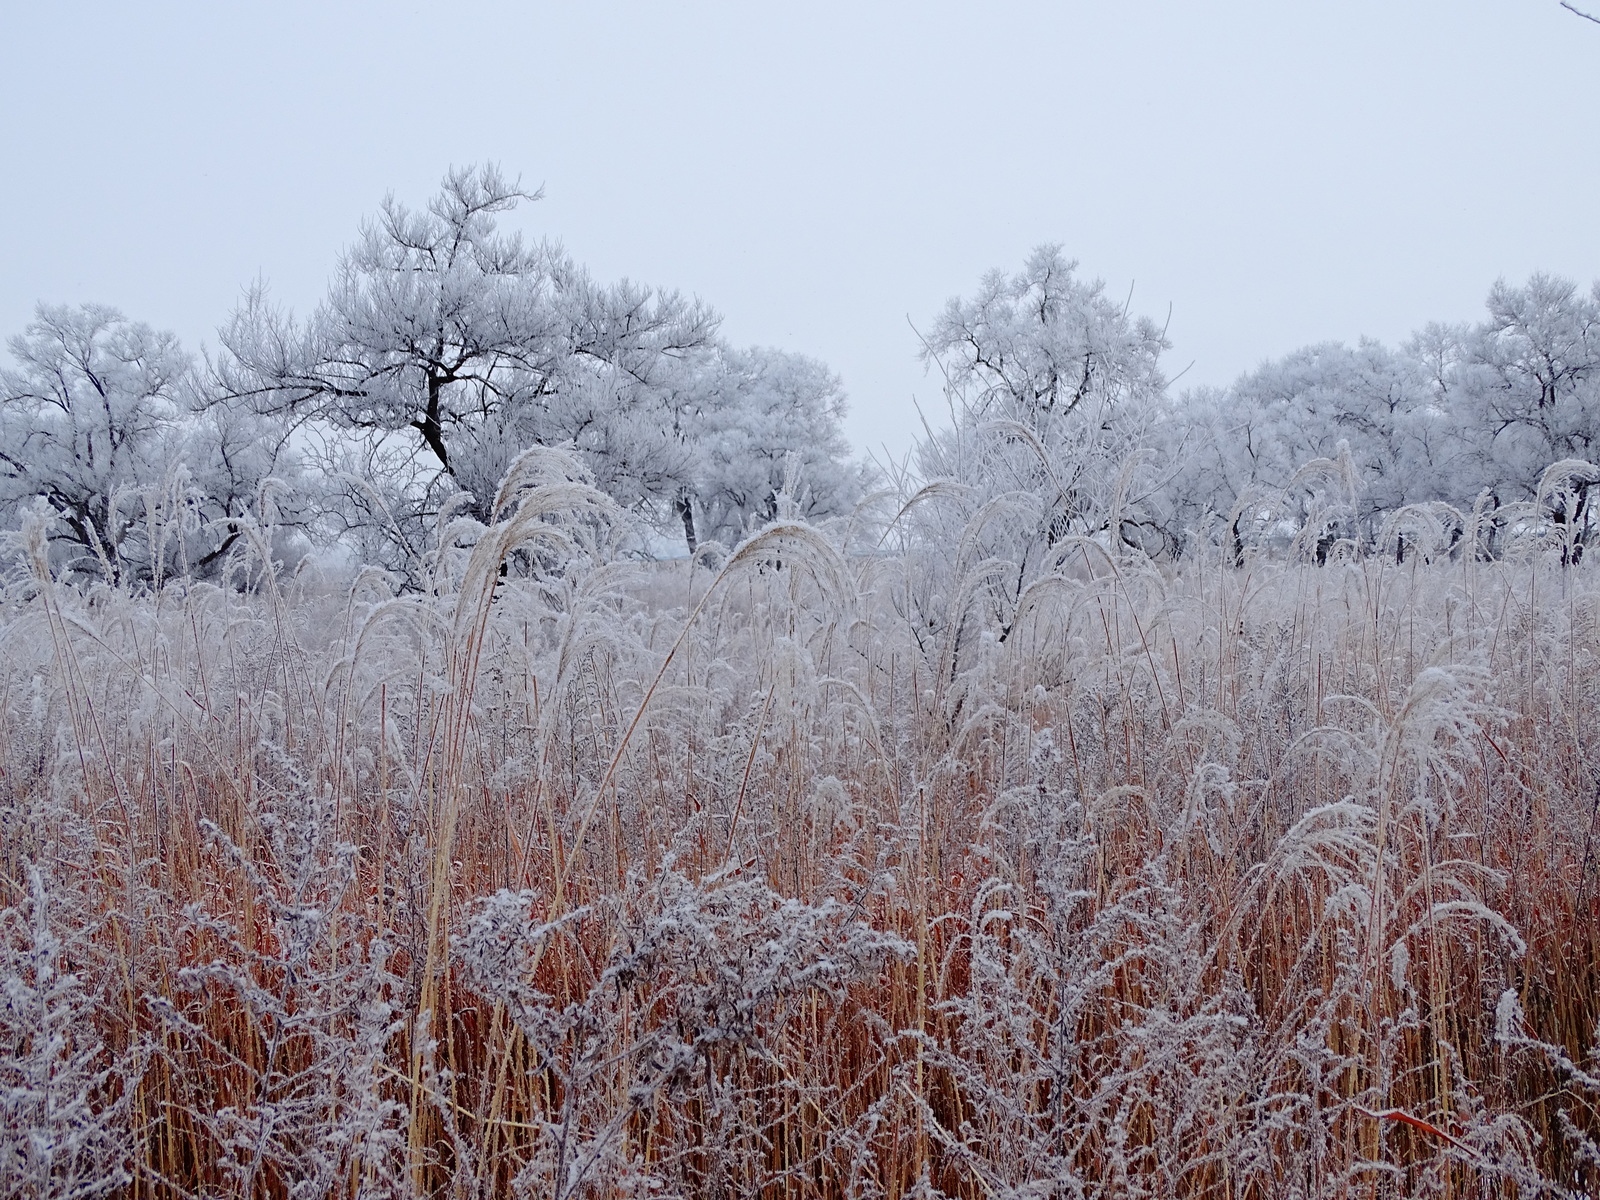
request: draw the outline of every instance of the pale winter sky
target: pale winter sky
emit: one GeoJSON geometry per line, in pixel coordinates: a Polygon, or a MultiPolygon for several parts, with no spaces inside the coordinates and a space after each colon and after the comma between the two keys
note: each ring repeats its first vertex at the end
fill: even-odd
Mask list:
{"type": "Polygon", "coordinates": [[[301,313],[320,297],[339,252],[387,190],[420,204],[449,165],[492,159],[548,196],[515,217],[527,233],[559,239],[600,278],[627,276],[697,294],[721,310],[731,339],[812,353],[842,373],[853,402],[849,431],[857,444],[904,449],[917,427],[912,395],[937,419],[940,389],[918,364],[913,330],[994,265],[1016,270],[1032,245],[1054,240],[1136,309],[1170,322],[1172,374],[1194,362],[1180,384],[1215,383],[1305,342],[1370,334],[1395,341],[1428,319],[1474,319],[1492,280],[1546,269],[1588,282],[1600,276],[1600,28],[1545,0],[1257,0],[1017,3],[495,3],[100,3],[11,1],[0,8],[0,159],[7,167],[0,195],[0,332],[19,332],[36,301],[107,301],[194,344],[207,341],[253,276],[301,313]]]}

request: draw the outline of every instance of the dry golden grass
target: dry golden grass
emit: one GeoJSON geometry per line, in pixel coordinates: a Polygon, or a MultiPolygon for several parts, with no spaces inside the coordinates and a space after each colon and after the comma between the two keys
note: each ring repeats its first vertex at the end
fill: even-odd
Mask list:
{"type": "MultiPolygon", "coordinates": [[[[933,578],[906,557],[842,558],[811,530],[778,527],[722,570],[569,565],[541,581],[500,577],[498,563],[555,512],[599,504],[575,491],[527,507],[436,596],[393,597],[371,576],[347,592],[282,579],[247,594],[191,583],[145,597],[67,590],[37,572],[6,593],[0,695],[0,855],[15,963],[52,928],[51,957],[86,996],[67,1041],[96,1049],[92,1070],[49,1076],[87,1099],[56,1131],[62,1156],[94,1150],[120,1195],[963,1196],[1526,1196],[1597,1190],[1597,1036],[1600,585],[1587,569],[1523,562],[1223,566],[1203,554],[1174,569],[1082,552],[1006,610],[981,575],[933,578]]],[[[23,1031],[5,1046],[11,1066],[55,1053],[23,1031]]]]}

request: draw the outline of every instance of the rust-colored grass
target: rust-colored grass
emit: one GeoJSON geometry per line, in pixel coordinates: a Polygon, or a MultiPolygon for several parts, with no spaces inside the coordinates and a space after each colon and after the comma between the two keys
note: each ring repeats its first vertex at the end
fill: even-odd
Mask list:
{"type": "MultiPolygon", "coordinates": [[[[290,579],[249,594],[181,582],[154,596],[74,592],[36,573],[6,593],[0,707],[0,862],[14,963],[47,923],[84,998],[68,1042],[100,1047],[60,1144],[92,1146],[125,1196],[1522,1196],[1595,1193],[1600,995],[1599,583],[1589,570],[1537,563],[1156,565],[1084,557],[996,631],[980,584],[931,583],[893,558],[842,558],[810,532],[778,529],[716,576],[702,567],[574,566],[541,583],[476,564],[448,596],[393,598],[370,576],[347,591],[290,579]],[[918,627],[909,594],[970,585],[942,625],[918,627]]],[[[60,1051],[13,1033],[6,1067],[60,1051]]]]}

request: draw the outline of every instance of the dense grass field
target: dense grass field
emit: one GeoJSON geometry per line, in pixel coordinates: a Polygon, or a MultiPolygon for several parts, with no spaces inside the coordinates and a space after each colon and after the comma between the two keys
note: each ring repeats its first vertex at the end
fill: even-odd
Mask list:
{"type": "Polygon", "coordinates": [[[1247,560],[1201,551],[1174,566],[1073,542],[1017,596],[980,563],[903,548],[850,556],[806,526],[776,525],[719,565],[608,562],[602,553],[549,549],[550,515],[584,503],[551,487],[441,572],[432,594],[396,595],[376,572],[347,581],[242,570],[229,585],[176,580],[138,593],[52,581],[37,549],[0,599],[0,1192],[31,1196],[1335,1197],[1596,1195],[1600,1190],[1600,576],[1557,561],[1247,560]]]}

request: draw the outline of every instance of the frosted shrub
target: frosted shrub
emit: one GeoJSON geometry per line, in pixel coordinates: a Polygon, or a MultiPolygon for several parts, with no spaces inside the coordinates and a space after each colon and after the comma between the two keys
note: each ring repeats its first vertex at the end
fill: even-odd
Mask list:
{"type": "Polygon", "coordinates": [[[946,971],[966,968],[968,986],[940,1007],[955,1026],[947,1051],[928,1056],[945,1071],[962,1120],[953,1130],[935,1119],[930,1123],[951,1157],[995,1194],[1023,1194],[1045,1185],[1058,1195],[1175,1195],[1224,1170],[1234,1133],[1230,1109],[1245,1089],[1252,1064],[1248,1005],[1237,989],[1208,987],[1201,927],[1184,921],[1177,891],[1160,880],[1159,867],[1150,882],[1135,887],[1085,923],[1086,905],[1043,911],[1034,920],[1003,906],[1011,890],[994,883],[978,892],[963,936],[951,941],[946,971]]]}
{"type": "Polygon", "coordinates": [[[720,875],[697,883],[669,867],[649,884],[635,877],[614,901],[541,921],[537,894],[501,892],[480,903],[455,941],[455,951],[472,983],[505,1007],[522,1036],[544,1100],[514,1183],[519,1193],[557,1196],[653,1193],[663,1188],[699,1195],[749,1195],[820,1168],[832,1151],[824,1139],[796,1159],[794,1146],[782,1144],[784,1127],[802,1107],[828,1103],[827,1088],[782,1066],[783,1050],[797,1028],[811,1036],[848,1019],[851,984],[875,978],[889,958],[907,953],[906,943],[868,928],[834,900],[814,906],[782,897],[758,881],[720,875]],[[576,971],[578,999],[561,1004],[535,981],[576,971]],[[603,961],[585,963],[595,939],[612,947],[603,961]]]}
{"type": "Polygon", "coordinates": [[[388,970],[389,945],[345,904],[355,879],[355,846],[334,838],[332,800],[327,791],[301,787],[265,803],[258,819],[267,844],[251,856],[213,824],[204,826],[240,898],[260,916],[253,938],[243,941],[231,915],[193,904],[184,913],[187,932],[210,960],[180,970],[177,1002],[154,998],[154,1008],[187,1045],[175,1066],[196,1087],[209,1071],[237,1070],[244,1085],[224,1102],[197,1115],[213,1144],[228,1194],[320,1197],[349,1180],[360,1197],[410,1195],[404,1155],[406,1106],[397,1098],[387,1063],[391,1044],[407,1025],[394,1002],[398,981],[388,970]]]}
{"type": "Polygon", "coordinates": [[[100,1037],[94,1002],[71,958],[92,951],[81,930],[63,935],[64,918],[38,867],[29,867],[27,894],[16,904],[0,911],[0,1195],[66,1199],[102,1196],[128,1183],[125,1103],[119,1103],[115,1066],[100,1037]]]}
{"type": "Polygon", "coordinates": [[[1496,1007],[1496,1038],[1510,1054],[1536,1056],[1553,1068],[1558,1079],[1565,1084],[1558,1113],[1559,1129],[1571,1157],[1573,1174],[1590,1183],[1600,1180],[1600,1137],[1595,1134],[1595,1115],[1600,1106],[1600,1024],[1592,1030],[1592,1041],[1584,1056],[1588,1067],[1572,1059],[1562,1046],[1540,1039],[1529,1032],[1526,1015],[1515,991],[1509,989],[1502,994],[1496,1007]]]}

